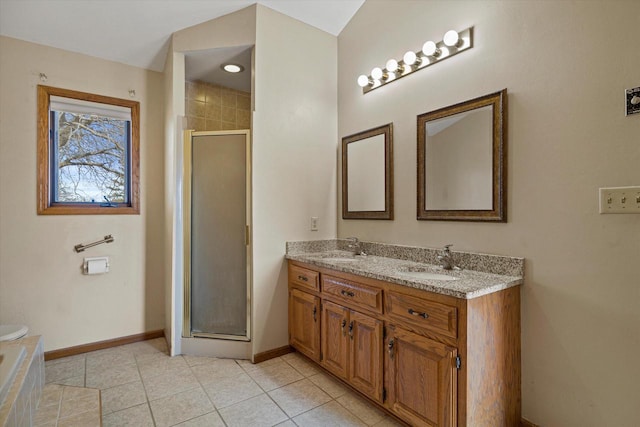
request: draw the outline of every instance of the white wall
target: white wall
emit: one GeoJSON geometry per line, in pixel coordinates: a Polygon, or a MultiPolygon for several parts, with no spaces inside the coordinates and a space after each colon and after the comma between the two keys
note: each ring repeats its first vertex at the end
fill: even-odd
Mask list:
{"type": "MultiPolygon", "coordinates": [[[[173,51],[178,52],[255,44],[254,65],[252,140],[253,154],[253,257],[252,354],[288,345],[286,263],[284,257],[285,241],[331,238],[336,236],[336,169],[335,158],[337,151],[337,41],[335,37],[260,5],[256,5],[175,33],[173,37],[173,51]],[[311,215],[319,217],[320,231],[309,231],[311,215]]],[[[178,270],[182,271],[182,265],[176,256],[181,250],[177,246],[182,237],[174,233],[173,240],[174,249],[173,306],[174,325],[182,325],[182,305],[176,303],[176,295],[183,290],[178,270]]],[[[172,95],[176,98],[184,98],[184,87],[173,77],[172,95]]],[[[174,203],[174,215],[181,209],[174,203]]],[[[174,223],[179,224],[179,219],[174,217],[174,223]]],[[[182,343],[192,348],[192,343],[182,343]]]]}
{"type": "Polygon", "coordinates": [[[180,342],[182,318],[182,289],[174,283],[182,283],[182,223],[181,210],[177,210],[176,202],[183,200],[180,193],[182,178],[181,157],[182,141],[182,127],[181,118],[184,114],[184,100],[174,93],[174,86],[184,88],[184,54],[173,52],[171,40],[164,70],[164,91],[165,95],[164,112],[164,220],[163,238],[164,248],[163,260],[165,268],[165,274],[163,278],[164,288],[165,322],[164,329],[171,355],[181,354],[180,342]]]}
{"type": "Polygon", "coordinates": [[[598,215],[598,187],[640,185],[640,115],[624,117],[624,89],[640,85],[637,25],[640,18],[640,1],[564,1],[560,2],[466,1],[367,1],[339,37],[339,137],[393,121],[394,125],[395,186],[396,221],[338,220],[339,236],[354,235],[367,240],[436,247],[453,242],[455,249],[526,257],[526,275],[522,293],[522,320],[523,416],[542,426],[636,426],[640,417],[640,368],[637,360],[640,349],[640,290],[636,266],[640,260],[640,215],[598,215]],[[416,220],[416,115],[505,88],[509,90],[508,224],[483,224],[416,220]],[[426,39],[440,39],[449,28],[461,30],[474,25],[475,45],[471,50],[363,95],[355,78],[394,57],[398,60],[407,49],[418,50],[426,39]]]}
{"type": "Polygon", "coordinates": [[[253,215],[254,231],[253,354],[288,345],[287,320],[287,273],[284,255],[286,241],[332,238],[336,236],[336,157],[338,149],[337,126],[337,38],[258,4],[257,9],[255,64],[255,109],[253,125],[253,215]],[[310,231],[311,216],[319,217],[319,231],[310,231]]]}
{"type": "Polygon", "coordinates": [[[172,313],[165,326],[165,331],[170,331],[171,353],[207,354],[213,351],[219,356],[237,357],[248,354],[249,345],[229,341],[200,339],[182,339],[184,291],[183,208],[183,124],[181,119],[185,114],[185,52],[241,45],[251,45],[255,43],[255,7],[248,7],[237,12],[181,30],[173,34],[164,69],[165,89],[167,96],[165,111],[165,150],[166,154],[165,193],[165,216],[167,224],[164,234],[168,269],[165,280],[165,289],[167,313],[172,313]]]}
{"type": "Polygon", "coordinates": [[[162,258],[162,215],[158,215],[162,207],[163,158],[162,149],[162,74],[6,37],[0,37],[0,323],[23,323],[29,326],[31,334],[43,334],[46,351],[161,329],[164,321],[162,282],[164,273],[162,258]],[[96,215],[40,216],[36,215],[36,86],[41,83],[39,73],[48,75],[46,85],[129,99],[129,89],[134,89],[141,106],[141,215],[96,215]],[[100,276],[85,276],[80,273],[84,256],[110,256],[111,271],[100,276]],[[74,245],[100,239],[106,234],[112,234],[116,242],[93,248],[77,255],[73,249],[74,245]]]}

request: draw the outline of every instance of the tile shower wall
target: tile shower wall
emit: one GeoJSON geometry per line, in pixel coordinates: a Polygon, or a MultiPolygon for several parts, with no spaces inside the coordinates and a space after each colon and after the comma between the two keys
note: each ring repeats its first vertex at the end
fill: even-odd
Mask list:
{"type": "Polygon", "coordinates": [[[212,131],[227,130],[250,129],[251,94],[249,93],[198,81],[191,82],[187,81],[185,85],[185,106],[188,128],[198,131],[212,131]]]}

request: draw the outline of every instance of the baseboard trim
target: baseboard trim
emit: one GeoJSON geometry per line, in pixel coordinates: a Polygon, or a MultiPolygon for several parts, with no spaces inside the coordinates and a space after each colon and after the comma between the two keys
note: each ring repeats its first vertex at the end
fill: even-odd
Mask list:
{"type": "Polygon", "coordinates": [[[152,339],[164,337],[164,330],[155,330],[133,335],[117,338],[81,345],[45,352],[44,357],[45,361],[81,354],[89,352],[123,345],[152,339]]]}
{"type": "Polygon", "coordinates": [[[289,353],[294,350],[288,345],[270,350],[253,355],[253,363],[258,363],[278,357],[289,353]]]}
{"type": "Polygon", "coordinates": [[[521,421],[521,427],[539,427],[539,426],[524,418],[522,418],[521,421]]]}

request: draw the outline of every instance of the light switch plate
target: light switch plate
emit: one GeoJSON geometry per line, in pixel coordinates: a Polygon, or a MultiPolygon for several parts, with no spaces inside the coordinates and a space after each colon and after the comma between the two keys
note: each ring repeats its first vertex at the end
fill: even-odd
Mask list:
{"type": "Polygon", "coordinates": [[[599,191],[599,198],[600,214],[612,214],[616,213],[621,214],[640,214],[640,186],[631,186],[629,187],[622,187],[600,188],[599,191]]]}
{"type": "Polygon", "coordinates": [[[634,114],[640,113],[640,103],[636,101],[640,98],[640,87],[634,88],[625,90],[626,110],[626,117],[634,114]],[[632,101],[636,97],[635,106],[632,101]]]}
{"type": "Polygon", "coordinates": [[[311,223],[310,221],[311,228],[310,226],[311,231],[318,231],[318,217],[311,217],[311,223]]]}

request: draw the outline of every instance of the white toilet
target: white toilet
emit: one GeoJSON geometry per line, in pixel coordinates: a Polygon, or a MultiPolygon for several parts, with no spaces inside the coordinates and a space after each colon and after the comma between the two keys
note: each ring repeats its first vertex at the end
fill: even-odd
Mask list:
{"type": "Polygon", "coordinates": [[[11,341],[19,339],[27,335],[28,331],[28,327],[23,325],[0,325],[0,342],[5,341],[11,341]]]}

